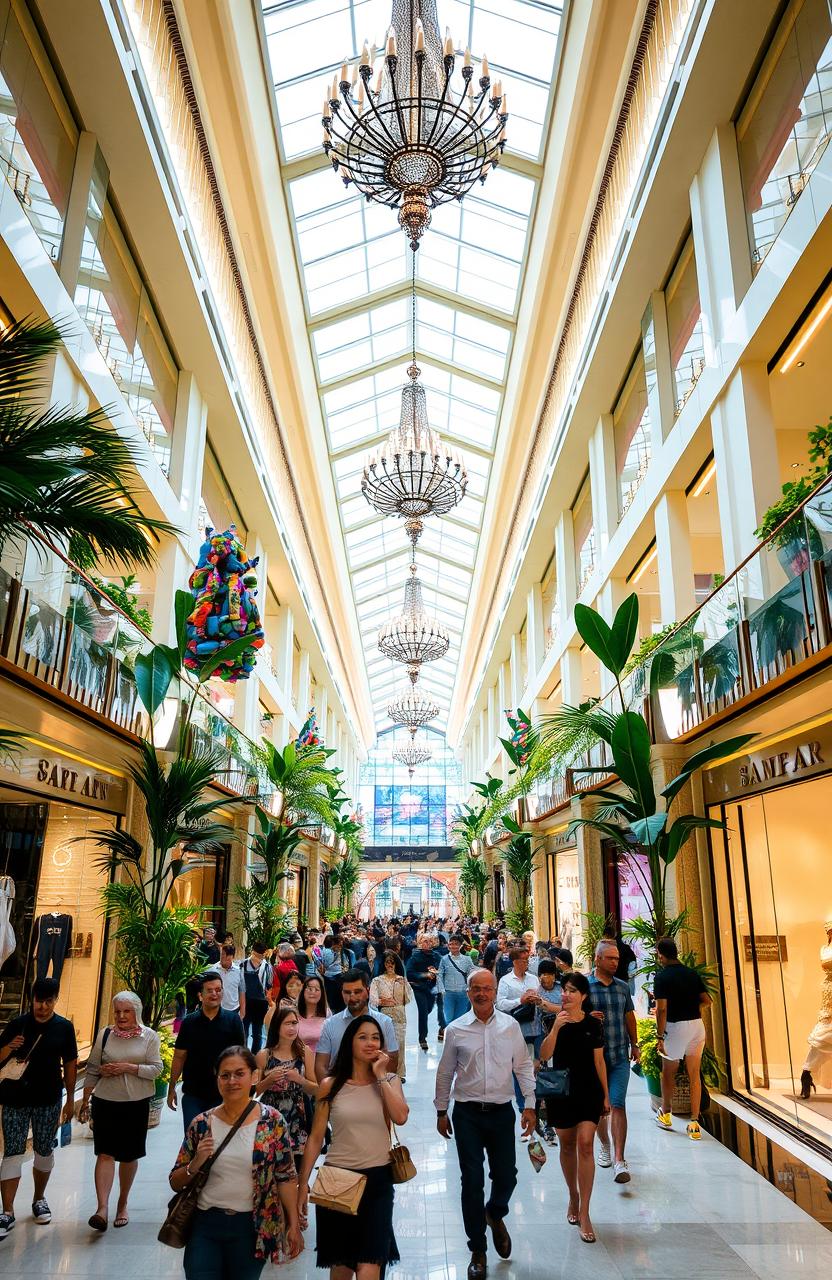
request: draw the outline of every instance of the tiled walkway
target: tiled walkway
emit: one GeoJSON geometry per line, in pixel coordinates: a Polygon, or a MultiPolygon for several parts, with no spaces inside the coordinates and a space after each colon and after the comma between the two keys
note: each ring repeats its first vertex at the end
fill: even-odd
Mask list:
{"type": "MultiPolygon", "coordinates": [[[[667,1280],[760,1278],[764,1280],[828,1280],[832,1272],[832,1235],[707,1135],[699,1145],[689,1143],[682,1130],[668,1135],[654,1127],[642,1084],[634,1080],[631,1087],[629,1160],[634,1180],[626,1187],[614,1185],[610,1170],[598,1170],[592,1216],[600,1242],[586,1246],[565,1220],[566,1198],[555,1150],[540,1175],[534,1173],[523,1146],[518,1142],[519,1183],[508,1224],[515,1244],[508,1263],[489,1255],[490,1280],[621,1280],[667,1280]]],[[[161,1127],[149,1136],[149,1154],[141,1167],[131,1204],[132,1220],[128,1228],[95,1237],[85,1224],[94,1207],[92,1142],[78,1140],[57,1155],[57,1166],[48,1190],[55,1221],[48,1227],[35,1226],[29,1217],[31,1166],[26,1166],[18,1202],[18,1226],[0,1246],[0,1276],[105,1277],[111,1280],[182,1275],[182,1255],[157,1244],[155,1237],[169,1193],[166,1176],[180,1138],[180,1120],[166,1111],[161,1127]]],[[[418,1179],[397,1189],[395,1224],[403,1262],[390,1273],[393,1280],[465,1280],[468,1258],[459,1210],[459,1183],[455,1152],[436,1133],[431,1102],[438,1055],[433,1032],[430,1052],[425,1056],[415,1046],[415,1034],[406,1055],[411,1119],[402,1132],[419,1170],[418,1179]]],[[[284,1280],[300,1280],[323,1275],[314,1266],[314,1227],[310,1228],[305,1255],[279,1270],[284,1280]]]]}

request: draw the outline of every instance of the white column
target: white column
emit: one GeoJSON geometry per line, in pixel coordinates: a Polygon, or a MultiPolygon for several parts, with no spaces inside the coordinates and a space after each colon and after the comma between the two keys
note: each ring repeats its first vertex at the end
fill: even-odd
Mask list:
{"type": "Polygon", "coordinates": [[[328,690],[323,685],[320,690],[319,705],[317,709],[317,720],[321,736],[323,737],[325,745],[331,745],[326,742],[328,707],[328,690]]]}
{"type": "Polygon", "coordinates": [[[649,405],[652,454],[657,453],[675,423],[675,390],[670,349],[665,294],[660,291],[654,291],[642,320],[642,336],[648,404],[649,405]]]}
{"type": "Polygon", "coordinates": [[[497,687],[495,683],[488,689],[487,718],[488,749],[490,752],[496,740],[499,730],[499,712],[497,704],[497,687]]]}
{"type": "Polygon", "coordinates": [[[545,632],[543,614],[542,589],[540,582],[534,584],[528,594],[527,603],[526,637],[527,651],[527,678],[530,688],[536,683],[536,677],[545,656],[545,632]]]}
{"type": "Polygon", "coordinates": [[[524,685],[522,669],[522,642],[519,633],[513,633],[510,642],[511,701],[514,708],[519,707],[522,697],[524,685]]]}
{"type": "Polygon", "coordinates": [[[583,701],[581,655],[578,647],[568,647],[563,653],[560,662],[562,703],[573,706],[577,706],[583,701]]]}
{"type": "Polygon", "coordinates": [[[692,230],[705,338],[706,359],[711,360],[714,348],[721,340],[752,280],[751,261],[734,123],[728,122],[717,127],[708,146],[701,166],[690,188],[692,230]]]}
{"type": "Polygon", "coordinates": [[[577,577],[573,517],[570,509],[562,512],[555,531],[556,574],[558,586],[561,625],[560,629],[562,640],[569,636],[573,627],[573,613],[577,595],[577,577]]]}
{"type": "MultiPolygon", "coordinates": [[[[201,493],[207,426],[207,407],[201,395],[194,374],[182,370],[179,375],[171,447],[169,480],[179,498],[183,525],[191,535],[195,537],[201,493]]],[[[261,591],[261,599],[265,600],[265,591],[261,591]]]]}
{"type": "Polygon", "coordinates": [[[194,566],[178,540],[166,539],[159,550],[155,572],[155,582],[152,613],[153,618],[152,637],[156,644],[173,644],[175,640],[175,621],[174,598],[177,590],[188,588],[188,579],[194,566]]]}
{"type": "MultiPolygon", "coordinates": [[[[628,583],[622,577],[611,577],[605,581],[597,598],[596,605],[599,611],[606,621],[611,624],[620,605],[629,593],[628,583]]],[[[599,684],[601,696],[607,693],[615,684],[615,677],[599,662],[599,684]]]]}
{"type": "Polygon", "coordinates": [[[507,730],[505,716],[507,710],[513,715],[518,707],[512,701],[510,663],[506,661],[501,664],[498,674],[497,695],[498,733],[504,737],[507,730]]]}
{"type": "Polygon", "coordinates": [[[618,526],[618,491],[612,414],[602,414],[589,441],[589,458],[593,519],[599,555],[603,555],[618,526]]]}
{"type": "Polygon", "coordinates": [[[286,605],[281,605],[278,612],[277,626],[273,657],[275,670],[279,684],[287,700],[291,700],[292,684],[292,676],[294,627],[292,610],[286,605]]]}
{"type": "Polygon", "coordinates": [[[298,702],[298,713],[304,720],[310,709],[309,703],[310,695],[310,656],[308,650],[301,649],[299,657],[298,702]]]}
{"type": "Polygon", "coordinates": [[[480,746],[480,772],[484,773],[490,754],[490,741],[488,731],[488,713],[487,708],[483,708],[480,714],[479,724],[480,746]]]}
{"type": "Polygon", "coordinates": [[[776,433],[770,400],[767,369],[762,363],[739,367],[710,414],[716,470],[716,481],[726,575],[732,571],[758,545],[754,532],[759,525],[765,511],[780,495],[781,485],[776,433]]]}
{"type": "Polygon", "coordinates": [[[654,514],[657,555],[657,568],[662,626],[681,621],[694,611],[695,605],[695,589],[693,563],[686,493],[681,490],[669,490],[664,493],[657,503],[654,514]]]}
{"type": "Polygon", "coordinates": [[[97,159],[99,175],[106,189],[107,177],[107,168],[102,156],[97,150],[97,140],[95,135],[86,131],[81,131],[78,140],[57,268],[59,276],[71,298],[74,297],[80,268],[83,242],[91,187],[97,159]]]}

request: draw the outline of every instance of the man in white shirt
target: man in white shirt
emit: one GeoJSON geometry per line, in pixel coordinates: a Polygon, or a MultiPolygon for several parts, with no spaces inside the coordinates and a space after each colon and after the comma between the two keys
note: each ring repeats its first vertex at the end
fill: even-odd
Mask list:
{"type": "Polygon", "coordinates": [[[462,1214],[471,1254],[467,1280],[486,1280],[486,1226],[491,1228],[495,1249],[502,1259],[510,1256],[511,1240],[504,1222],[517,1179],[512,1076],[516,1074],[523,1095],[522,1127],[525,1134],[531,1134],[535,1124],[535,1084],[533,1068],[518,1023],[509,1015],[495,1010],[497,989],[493,973],[478,968],[469,975],[468,988],[472,1009],[447,1027],[443,1052],[436,1073],[435,1100],[438,1132],[447,1139],[455,1134],[461,1177],[462,1214]],[[484,1159],[487,1152],[491,1190],[487,1206],[484,1199],[484,1159]],[[454,1101],[452,1126],[448,1111],[452,1085],[454,1101]]]}
{"type": "MultiPolygon", "coordinates": [[[[529,972],[529,950],[524,944],[511,947],[509,954],[513,969],[501,977],[498,984],[496,1007],[500,1011],[511,1015],[520,1027],[529,1057],[534,1058],[534,1045],[538,1041],[541,1029],[539,978],[529,972]]],[[[522,1110],[523,1098],[519,1083],[515,1077],[515,1095],[518,1111],[522,1110]]]]}
{"type": "Polygon", "coordinates": [[[246,987],[245,978],[241,970],[234,962],[235,951],[232,945],[223,944],[219,963],[214,967],[221,977],[223,985],[222,1009],[238,1013],[241,1019],[245,1018],[246,1004],[246,987]]]}

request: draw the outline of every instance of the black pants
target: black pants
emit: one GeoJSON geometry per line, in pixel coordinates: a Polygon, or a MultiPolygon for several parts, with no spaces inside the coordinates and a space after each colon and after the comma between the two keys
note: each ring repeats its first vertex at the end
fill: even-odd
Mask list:
{"type": "Polygon", "coordinates": [[[517,1181],[517,1170],[515,1158],[514,1111],[511,1102],[496,1106],[493,1110],[483,1111],[478,1103],[457,1102],[453,1108],[452,1119],[461,1174],[461,1207],[469,1248],[473,1252],[484,1252],[486,1248],[486,1210],[492,1218],[503,1219],[509,1212],[509,1202],[517,1181]],[[484,1192],[484,1163],[487,1155],[491,1190],[486,1204],[484,1192]]]}
{"type": "Polygon", "coordinates": [[[327,1002],[332,1013],[342,1012],[346,1006],[341,992],[342,982],[342,978],[340,975],[335,977],[325,977],[324,980],[327,1002]]]}
{"type": "Polygon", "coordinates": [[[246,1014],[243,1022],[245,1030],[246,1040],[251,1033],[251,1051],[256,1055],[262,1048],[264,1019],[268,1010],[268,1001],[264,999],[246,998],[246,1014]]]}
{"type": "Polygon", "coordinates": [[[427,1039],[428,1029],[428,1017],[434,1006],[435,997],[429,988],[417,985],[412,987],[417,1006],[418,1016],[418,1038],[420,1042],[427,1039]]]}

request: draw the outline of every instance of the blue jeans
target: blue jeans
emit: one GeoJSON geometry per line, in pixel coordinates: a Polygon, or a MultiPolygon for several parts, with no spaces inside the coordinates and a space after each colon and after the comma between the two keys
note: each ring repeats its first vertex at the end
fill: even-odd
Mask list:
{"type": "Polygon", "coordinates": [[[420,1042],[426,1041],[428,1032],[428,1017],[434,1006],[435,998],[429,987],[413,985],[413,991],[418,1013],[418,1037],[420,1042]]]}
{"type": "Polygon", "coordinates": [[[460,1017],[470,1009],[470,1002],[465,991],[453,992],[446,991],[444,994],[444,1010],[446,1023],[451,1023],[460,1017]]]}
{"type": "Polygon", "coordinates": [[[220,1208],[196,1211],[193,1230],[184,1252],[184,1269],[187,1280],[258,1280],[266,1261],[255,1259],[255,1231],[252,1213],[227,1213],[220,1208]]]}
{"type": "Polygon", "coordinates": [[[201,1098],[183,1092],[180,1101],[180,1106],[185,1133],[196,1116],[218,1105],[218,1100],[201,1098]]]}

